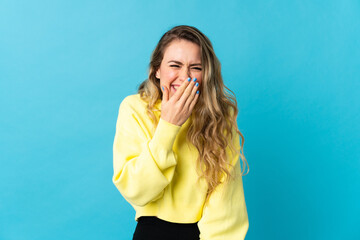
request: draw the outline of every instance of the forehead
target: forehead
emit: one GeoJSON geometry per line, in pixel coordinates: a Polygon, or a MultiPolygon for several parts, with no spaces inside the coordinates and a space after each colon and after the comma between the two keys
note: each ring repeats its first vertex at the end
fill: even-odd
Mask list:
{"type": "Polygon", "coordinates": [[[174,60],[171,58],[175,58],[178,60],[184,60],[184,61],[188,60],[199,61],[201,58],[200,47],[196,44],[192,42],[186,40],[182,40],[176,39],[169,43],[165,50],[163,58],[167,60],[174,60]]]}

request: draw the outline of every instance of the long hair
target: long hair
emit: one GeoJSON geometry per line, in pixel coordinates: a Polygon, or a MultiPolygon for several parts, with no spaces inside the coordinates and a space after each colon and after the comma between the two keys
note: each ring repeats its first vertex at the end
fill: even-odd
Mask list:
{"type": "Polygon", "coordinates": [[[162,36],[152,54],[149,69],[148,79],[141,83],[138,89],[138,92],[143,100],[147,102],[147,114],[156,126],[159,120],[155,115],[156,110],[154,107],[157,102],[162,99],[162,92],[160,88],[160,82],[155,75],[161,64],[167,46],[174,40],[186,40],[196,44],[200,47],[202,68],[202,82],[200,92],[201,93],[190,117],[191,121],[187,134],[187,139],[195,146],[199,153],[197,161],[197,170],[200,178],[205,178],[208,187],[206,201],[207,202],[211,194],[221,182],[225,175],[228,182],[235,177],[229,170],[230,162],[227,158],[226,150],[229,145],[232,152],[236,152],[242,160],[242,168],[241,175],[244,175],[245,165],[249,166],[243,153],[244,138],[242,134],[238,129],[236,120],[238,112],[237,103],[234,93],[224,85],[221,72],[221,64],[216,56],[210,41],[205,35],[196,28],[191,26],[181,25],[172,28],[162,36]],[[234,133],[241,135],[241,147],[233,146],[232,141],[234,133]]]}

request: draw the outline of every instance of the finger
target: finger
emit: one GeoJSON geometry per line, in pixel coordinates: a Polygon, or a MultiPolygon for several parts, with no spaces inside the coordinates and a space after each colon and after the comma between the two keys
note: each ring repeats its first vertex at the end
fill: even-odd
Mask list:
{"type": "Polygon", "coordinates": [[[193,109],[196,104],[200,94],[199,90],[197,90],[197,93],[196,93],[194,98],[190,105],[189,110],[189,112],[192,112],[193,109]]]}
{"type": "Polygon", "coordinates": [[[191,94],[191,93],[193,89],[196,84],[196,82],[198,86],[198,83],[195,81],[198,79],[194,78],[188,85],[181,96],[179,101],[182,102],[183,107],[184,106],[187,100],[191,94]]]}
{"type": "Polygon", "coordinates": [[[183,93],[187,87],[191,82],[191,78],[189,78],[184,81],[183,82],[177,90],[175,94],[171,97],[174,98],[175,101],[178,101],[181,97],[183,93]]]}
{"type": "Polygon", "coordinates": [[[163,92],[163,98],[162,100],[165,104],[169,99],[169,92],[166,86],[162,86],[163,92]]]}
{"type": "Polygon", "coordinates": [[[184,107],[189,108],[190,105],[194,99],[196,95],[196,93],[199,89],[199,84],[198,82],[194,82],[196,83],[194,84],[190,94],[185,101],[186,101],[184,105],[184,107]]]}

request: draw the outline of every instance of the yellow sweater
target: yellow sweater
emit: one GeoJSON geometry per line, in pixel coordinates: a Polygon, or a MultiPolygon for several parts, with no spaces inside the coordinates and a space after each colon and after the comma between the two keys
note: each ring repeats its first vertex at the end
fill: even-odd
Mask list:
{"type": "MultiPolygon", "coordinates": [[[[146,103],[141,99],[139,93],[126,97],[120,104],[113,147],[113,161],[114,173],[112,181],[125,199],[132,205],[136,212],[135,221],[141,216],[155,216],[166,221],[180,223],[197,223],[200,231],[200,240],[237,240],[244,239],[249,227],[248,217],[244,195],[242,179],[240,175],[241,168],[238,154],[233,156],[227,151],[230,160],[238,177],[227,184],[220,184],[210,198],[208,204],[204,206],[206,195],[207,186],[204,178],[197,182],[198,176],[196,169],[196,163],[198,155],[197,149],[185,138],[189,125],[189,119],[181,126],[174,125],[160,118],[160,113],[155,114],[160,119],[155,131],[152,135],[153,124],[146,113],[146,103]]],[[[235,133],[234,144],[239,149],[240,145],[239,136],[235,133]]],[[[161,101],[158,101],[155,107],[161,110],[161,101]]]]}

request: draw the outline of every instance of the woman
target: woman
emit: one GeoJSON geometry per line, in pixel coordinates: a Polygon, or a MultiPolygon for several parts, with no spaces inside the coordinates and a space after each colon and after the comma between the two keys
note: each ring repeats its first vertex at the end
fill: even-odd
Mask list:
{"type": "Polygon", "coordinates": [[[113,182],[122,195],[135,208],[137,225],[132,240],[153,239],[173,239],[190,240],[194,239],[213,240],[235,240],[244,239],[249,225],[243,189],[240,158],[247,164],[245,157],[242,153],[244,138],[238,129],[236,119],[238,111],[236,99],[225,91],[225,87],[221,75],[220,63],[215,54],[211,43],[208,38],[195,27],[181,25],[174,27],[163,35],[152,54],[148,78],[139,86],[138,93],[126,97],[120,105],[113,148],[114,160],[114,169],[113,182]],[[241,147],[239,135],[242,139],[241,147]]]}

